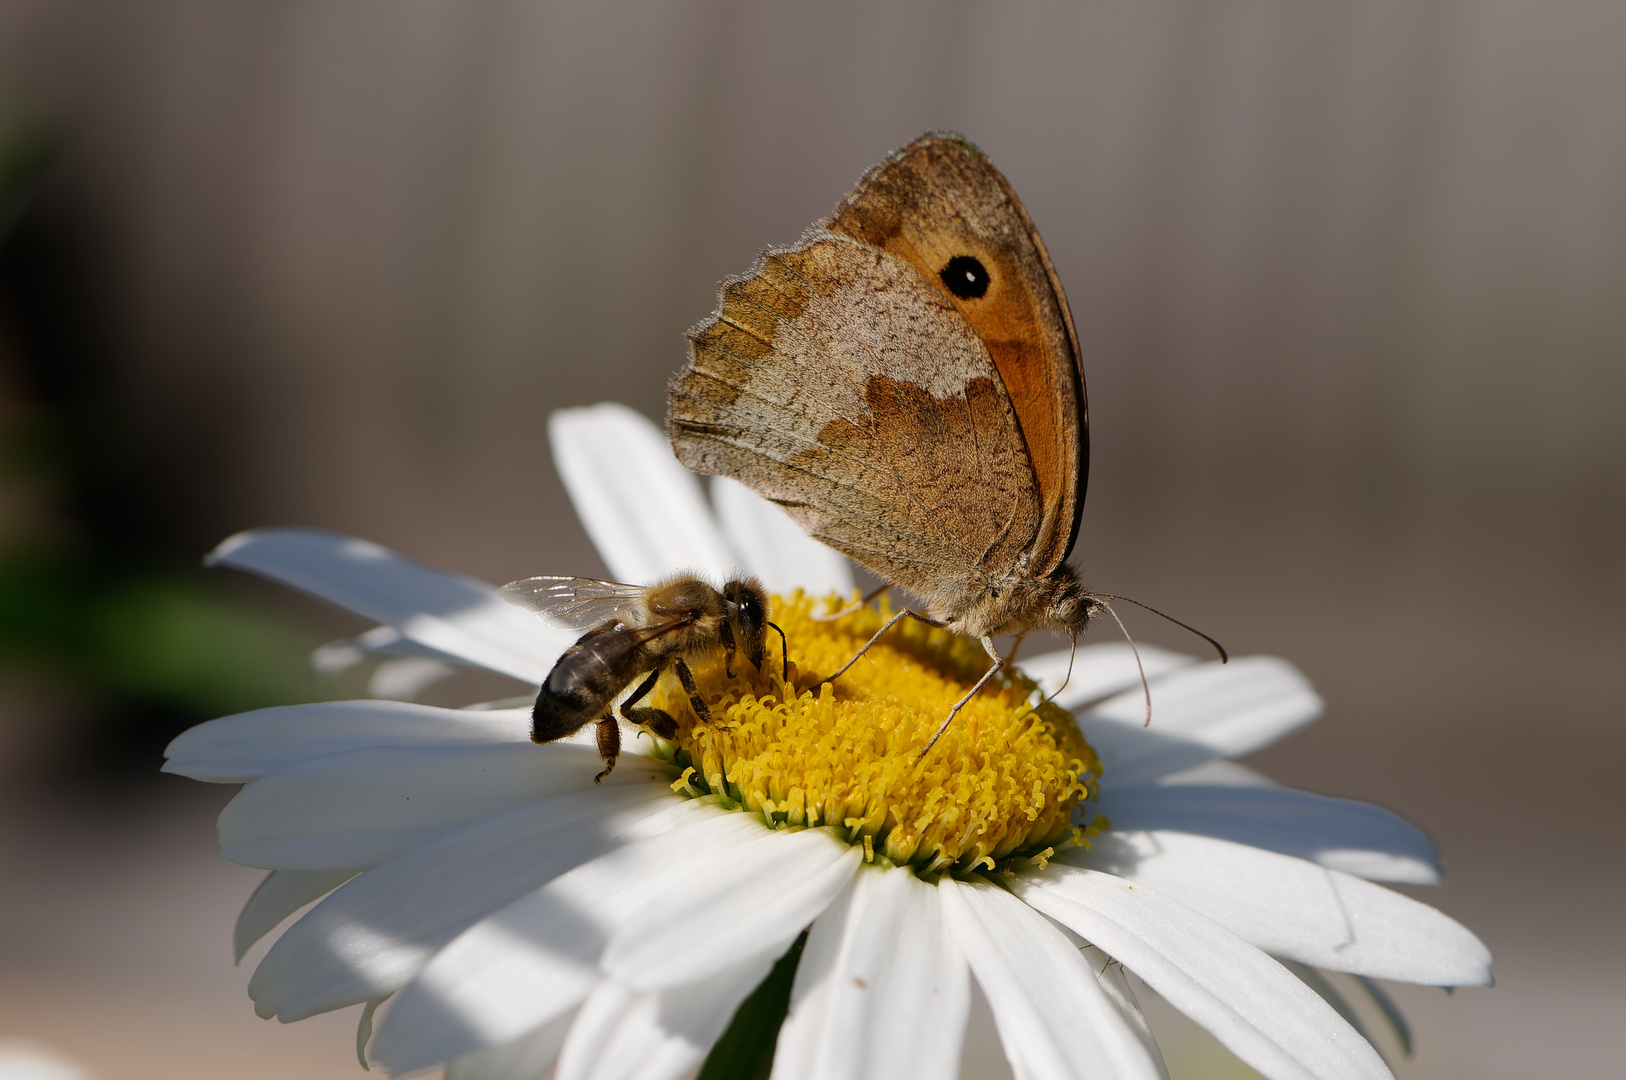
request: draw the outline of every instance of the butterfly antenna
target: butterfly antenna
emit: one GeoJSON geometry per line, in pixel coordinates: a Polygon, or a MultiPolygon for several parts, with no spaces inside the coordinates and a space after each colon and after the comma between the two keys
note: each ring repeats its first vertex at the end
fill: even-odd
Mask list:
{"type": "MultiPolygon", "coordinates": [[[[1146,718],[1143,726],[1149,726],[1152,713],[1152,704],[1150,694],[1149,685],[1138,649],[1124,624],[1111,606],[1108,600],[1126,598],[1096,595],[1091,597],[1099,603],[1113,618],[1120,628],[1130,646],[1137,664],[1145,698],[1146,708],[1146,718]]],[[[1136,601],[1128,601],[1134,603],[1136,601]]]]}
{"type": "Polygon", "coordinates": [[[1073,672],[1077,646],[1077,634],[1072,634],[1068,668],[1062,683],[1058,688],[1047,700],[1054,700],[1069,684],[1073,672]]]}
{"type": "Polygon", "coordinates": [[[1121,600],[1138,606],[1176,625],[1201,638],[1215,648],[1223,663],[1228,662],[1228,653],[1218,641],[1199,630],[1167,614],[1141,602],[1123,596],[1100,594],[1093,597],[1100,601],[1110,601],[1121,600]]]}
{"type": "Polygon", "coordinates": [[[810,620],[816,622],[823,623],[835,621],[855,613],[889,589],[892,586],[888,583],[880,586],[872,591],[857,602],[835,612],[822,615],[809,615],[810,620]]]}
{"type": "Polygon", "coordinates": [[[788,640],[783,629],[773,622],[769,621],[767,625],[780,634],[782,641],[782,663],[783,667],[782,680],[788,684],[788,640]]]}

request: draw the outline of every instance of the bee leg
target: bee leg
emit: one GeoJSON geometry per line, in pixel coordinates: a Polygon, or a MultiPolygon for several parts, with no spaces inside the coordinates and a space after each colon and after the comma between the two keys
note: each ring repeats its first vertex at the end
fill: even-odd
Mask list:
{"type": "Polygon", "coordinates": [[[623,715],[631,722],[645,727],[656,735],[669,741],[675,740],[678,733],[678,723],[664,710],[650,707],[636,709],[629,712],[623,711],[623,715]]]}
{"type": "Polygon", "coordinates": [[[621,708],[624,716],[629,707],[635,704],[649,694],[655,686],[662,671],[662,667],[657,665],[646,678],[622,703],[621,708]]]}
{"type": "Polygon", "coordinates": [[[605,769],[593,778],[596,785],[612,772],[615,767],[621,748],[621,736],[617,720],[612,716],[605,716],[597,722],[596,734],[597,748],[605,763],[605,769]]]}
{"type": "Polygon", "coordinates": [[[674,667],[679,679],[688,695],[696,715],[702,722],[709,724],[713,722],[709,710],[699,692],[697,684],[687,664],[682,658],[675,661],[674,667]]]}
{"type": "Polygon", "coordinates": [[[963,697],[956,702],[945,719],[931,739],[920,752],[919,757],[923,758],[948,728],[957,714],[1006,663],[1005,659],[1000,656],[990,636],[985,634],[980,638],[986,652],[994,661],[992,665],[963,697]]]}
{"type": "Polygon", "coordinates": [[[676,737],[677,725],[671,716],[663,710],[651,707],[635,709],[630,708],[652,691],[661,673],[661,667],[656,667],[649,675],[620,705],[621,715],[631,723],[647,727],[662,738],[670,740],[676,737]]]}
{"type": "Polygon", "coordinates": [[[731,624],[725,620],[719,625],[719,635],[725,651],[725,673],[728,678],[733,679],[732,665],[734,661],[737,647],[731,624]]]}

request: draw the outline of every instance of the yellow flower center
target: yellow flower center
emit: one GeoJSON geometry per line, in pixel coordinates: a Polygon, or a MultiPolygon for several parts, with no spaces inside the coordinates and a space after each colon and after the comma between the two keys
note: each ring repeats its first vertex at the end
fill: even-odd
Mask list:
{"type": "Polygon", "coordinates": [[[1016,670],[1003,671],[964,707],[928,754],[921,752],[952,708],[987,667],[989,660],[976,641],[906,619],[891,630],[835,683],[820,681],[845,663],[889,617],[886,608],[866,608],[833,623],[814,622],[812,612],[842,606],[839,598],[816,602],[799,592],[773,599],[773,617],[788,635],[790,683],[782,682],[778,635],[771,633],[762,673],[741,657],[728,678],[722,656],[692,667],[713,722],[699,722],[676,678],[665,677],[650,698],[679,724],[672,755],[684,772],[675,789],[694,796],[717,796],[778,826],[837,826],[872,859],[879,857],[927,874],[1001,868],[1016,859],[1045,859],[1053,849],[1083,841],[1096,827],[1080,828],[1080,805],[1097,794],[1101,763],[1066,711],[1038,701],[1037,685],[1016,670]]]}

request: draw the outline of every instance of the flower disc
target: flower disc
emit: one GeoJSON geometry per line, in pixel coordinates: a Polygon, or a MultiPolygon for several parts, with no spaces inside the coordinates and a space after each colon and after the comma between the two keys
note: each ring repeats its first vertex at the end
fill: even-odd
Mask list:
{"type": "Polygon", "coordinates": [[[721,656],[693,668],[713,721],[700,723],[675,678],[665,677],[649,702],[665,710],[679,723],[674,757],[686,769],[679,787],[694,795],[719,795],[773,822],[790,826],[838,826],[870,854],[927,874],[998,867],[1013,858],[1040,857],[1095,830],[1080,828],[1081,806],[1096,794],[1101,763],[1066,711],[1038,701],[1037,684],[1007,668],[966,705],[928,754],[921,753],[951,709],[990,662],[976,641],[907,619],[891,630],[835,682],[825,682],[889,617],[885,608],[866,608],[832,623],[811,620],[815,602],[799,592],[774,598],[773,616],[789,638],[790,681],[782,681],[777,635],[771,635],[762,673],[739,658],[729,679],[721,656]]]}

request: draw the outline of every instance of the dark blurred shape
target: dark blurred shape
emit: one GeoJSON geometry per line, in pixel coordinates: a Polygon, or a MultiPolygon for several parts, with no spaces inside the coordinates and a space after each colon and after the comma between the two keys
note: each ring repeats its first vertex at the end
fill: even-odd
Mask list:
{"type": "Polygon", "coordinates": [[[314,690],[302,676],[302,658],[319,639],[233,592],[229,583],[177,558],[173,493],[131,432],[115,333],[108,324],[115,310],[101,286],[107,263],[91,237],[92,212],[55,197],[37,197],[52,160],[54,139],[39,125],[16,123],[0,135],[0,358],[0,482],[7,512],[0,520],[0,676],[11,690],[56,702],[57,708],[25,715],[19,722],[51,722],[58,730],[21,739],[46,752],[35,760],[3,762],[10,783],[76,778],[87,783],[154,776],[166,740],[184,728],[215,715],[304,699],[314,690]]]}

